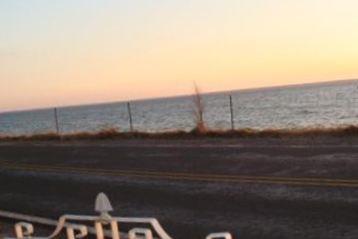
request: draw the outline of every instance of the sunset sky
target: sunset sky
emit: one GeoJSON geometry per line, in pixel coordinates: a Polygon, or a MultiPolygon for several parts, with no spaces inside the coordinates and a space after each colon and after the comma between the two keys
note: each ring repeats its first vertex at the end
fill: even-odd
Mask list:
{"type": "Polygon", "coordinates": [[[112,101],[186,94],[192,93],[194,81],[206,92],[343,79],[358,78],[358,0],[352,0],[140,0],[1,0],[0,5],[0,111],[112,101]]]}

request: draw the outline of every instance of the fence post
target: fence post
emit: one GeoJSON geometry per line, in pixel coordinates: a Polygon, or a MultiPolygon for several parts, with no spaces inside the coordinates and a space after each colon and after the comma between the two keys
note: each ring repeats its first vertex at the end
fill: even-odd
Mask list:
{"type": "Polygon", "coordinates": [[[59,126],[58,117],[58,113],[57,108],[54,108],[54,116],[55,120],[56,132],[59,136],[60,133],[59,126]]]}
{"type": "Polygon", "coordinates": [[[229,95],[230,102],[230,106],[231,122],[231,130],[234,130],[235,129],[234,120],[233,104],[232,99],[232,95],[229,95]]]}
{"type": "Polygon", "coordinates": [[[133,132],[133,125],[132,116],[130,102],[127,102],[127,108],[129,117],[130,131],[133,132]]]}

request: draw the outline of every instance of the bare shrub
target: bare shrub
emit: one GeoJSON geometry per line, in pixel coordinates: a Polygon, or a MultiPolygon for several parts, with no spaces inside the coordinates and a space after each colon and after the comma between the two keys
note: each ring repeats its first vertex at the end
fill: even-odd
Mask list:
{"type": "Polygon", "coordinates": [[[195,82],[194,85],[194,89],[195,91],[193,97],[193,102],[194,108],[193,112],[195,119],[196,124],[193,130],[195,132],[200,133],[204,133],[208,130],[207,129],[205,125],[204,118],[203,113],[204,115],[204,105],[201,92],[199,88],[195,82]]]}

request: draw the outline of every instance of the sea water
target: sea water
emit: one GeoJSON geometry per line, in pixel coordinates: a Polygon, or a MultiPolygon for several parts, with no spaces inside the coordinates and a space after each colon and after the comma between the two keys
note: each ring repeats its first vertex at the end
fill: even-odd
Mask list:
{"type": "MultiPolygon", "coordinates": [[[[230,105],[229,96],[232,95],[234,124],[235,128],[271,129],[288,128],[323,127],[333,127],[347,125],[354,125],[358,123],[358,79],[348,81],[340,81],[327,83],[265,88],[205,94],[202,97],[204,108],[204,120],[208,127],[214,129],[231,129],[230,105]]],[[[195,105],[192,96],[131,101],[131,109],[134,129],[140,131],[153,132],[179,130],[191,130],[195,125],[195,105]]],[[[96,131],[109,128],[115,128],[121,131],[126,131],[130,130],[127,102],[112,103],[58,108],[58,115],[59,129],[63,133],[86,131],[96,131]]],[[[55,132],[56,128],[53,109],[0,113],[0,134],[12,135],[55,132]]]]}

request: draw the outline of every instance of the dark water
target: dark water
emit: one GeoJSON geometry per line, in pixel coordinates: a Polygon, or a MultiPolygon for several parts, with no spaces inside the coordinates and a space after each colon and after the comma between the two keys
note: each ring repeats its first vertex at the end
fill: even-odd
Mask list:
{"type": "MultiPolygon", "coordinates": [[[[354,81],[345,81],[310,85],[292,86],[209,94],[203,96],[205,108],[204,119],[208,126],[215,129],[226,129],[231,127],[230,118],[229,95],[233,96],[234,120],[236,128],[254,128],[258,129],[271,128],[296,128],[321,126],[325,127],[358,124],[358,80],[354,81]]],[[[132,102],[133,125],[136,130],[154,132],[180,129],[189,130],[195,126],[195,117],[193,116],[194,106],[192,96],[138,101],[132,102]]],[[[129,118],[125,102],[106,104],[59,108],[58,113],[61,132],[92,131],[113,127],[123,131],[129,131],[129,118]]],[[[0,134],[25,134],[51,132],[55,132],[55,125],[53,109],[38,110],[0,114],[0,134]]]]}

